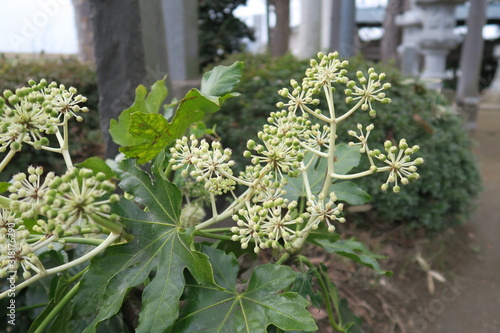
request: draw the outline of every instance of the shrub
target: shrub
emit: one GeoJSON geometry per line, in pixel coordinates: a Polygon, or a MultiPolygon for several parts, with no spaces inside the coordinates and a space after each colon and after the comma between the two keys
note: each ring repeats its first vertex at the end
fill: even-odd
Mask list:
{"type": "MultiPolygon", "coordinates": [[[[82,95],[89,97],[86,106],[92,110],[97,111],[98,97],[95,71],[88,65],[80,62],[74,58],[48,58],[44,57],[22,58],[8,58],[2,55],[0,59],[0,86],[4,89],[14,90],[25,85],[29,78],[39,82],[43,77],[48,81],[64,82],[67,87],[75,86],[82,95]]],[[[102,136],[100,129],[98,112],[92,112],[85,115],[85,121],[81,124],[72,126],[70,130],[73,138],[71,142],[70,150],[77,163],[101,152],[102,136]]],[[[1,181],[8,181],[7,176],[16,172],[28,164],[44,166],[47,170],[64,171],[64,163],[59,159],[29,147],[30,153],[17,155],[2,175],[1,181]]]]}
{"type": "MultiPolygon", "coordinates": [[[[461,119],[455,114],[443,96],[431,90],[426,89],[423,84],[415,80],[402,77],[397,69],[370,63],[360,58],[350,59],[348,73],[355,73],[355,69],[365,70],[369,67],[375,67],[376,72],[386,72],[388,81],[393,83],[391,90],[392,103],[377,106],[377,116],[373,120],[375,128],[369,136],[375,142],[382,142],[386,139],[396,141],[404,137],[410,142],[418,142],[422,149],[420,154],[426,162],[420,173],[424,181],[419,181],[402,193],[395,196],[380,190],[381,179],[377,177],[367,177],[360,180],[359,185],[372,195],[372,210],[368,213],[371,221],[376,220],[386,223],[403,223],[413,227],[424,227],[430,230],[439,230],[447,226],[463,223],[470,217],[472,205],[480,189],[480,178],[477,166],[470,148],[472,143],[462,125],[461,119]]],[[[264,116],[276,110],[273,106],[282,99],[275,91],[289,78],[298,78],[309,63],[296,60],[290,54],[276,60],[265,55],[242,54],[227,60],[230,62],[236,59],[244,61],[246,67],[238,90],[242,93],[240,97],[228,100],[217,114],[211,115],[207,121],[208,126],[217,125],[217,132],[224,133],[223,144],[235,150],[234,158],[242,154],[246,140],[262,126],[264,116]]],[[[365,114],[359,112],[349,119],[352,128],[365,114]]],[[[338,133],[341,140],[348,139],[348,133],[338,133]]],[[[336,99],[342,98],[344,91],[336,91],[336,99]]],[[[335,107],[347,108],[346,104],[340,103],[335,107]]],[[[360,169],[366,169],[366,165],[361,165],[360,169]]],[[[344,113],[347,109],[339,109],[344,113]]]]}

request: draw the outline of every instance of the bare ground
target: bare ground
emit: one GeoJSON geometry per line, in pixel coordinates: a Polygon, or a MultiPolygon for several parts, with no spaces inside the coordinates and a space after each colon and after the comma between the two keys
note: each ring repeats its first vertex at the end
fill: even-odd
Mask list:
{"type": "MultiPolygon", "coordinates": [[[[371,271],[348,262],[340,262],[321,252],[309,255],[333,268],[332,277],[339,287],[341,297],[347,298],[351,307],[357,315],[363,318],[363,329],[367,333],[500,333],[500,105],[482,107],[479,114],[478,127],[473,136],[477,143],[474,151],[477,157],[484,182],[484,190],[479,199],[472,219],[465,226],[449,229],[437,235],[409,235],[402,229],[384,231],[382,226],[374,230],[344,230],[348,235],[351,231],[361,241],[367,243],[373,252],[387,255],[390,259],[383,263],[383,268],[393,270],[394,276],[390,278],[375,276],[371,271]],[[418,261],[419,254],[423,261],[418,261]]],[[[321,326],[319,332],[333,332],[325,320],[321,326]]],[[[313,315],[319,319],[327,316],[321,310],[313,310],[313,315]]]]}

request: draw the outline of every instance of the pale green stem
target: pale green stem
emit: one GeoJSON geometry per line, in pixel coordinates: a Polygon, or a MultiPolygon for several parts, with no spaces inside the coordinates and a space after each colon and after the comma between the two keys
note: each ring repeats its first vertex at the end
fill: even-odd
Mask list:
{"type": "Polygon", "coordinates": [[[330,175],[334,173],[334,168],[335,158],[334,160],[336,138],[337,124],[335,120],[335,107],[333,99],[333,95],[332,90],[330,84],[324,87],[325,94],[327,99],[329,108],[330,116],[331,117],[329,121],[330,125],[330,136],[329,141],[327,163],[328,161],[328,170],[324,180],[323,189],[322,187],[321,193],[326,197],[330,189],[332,179],[330,175]]]}
{"type": "Polygon", "coordinates": [[[69,142],[68,125],[68,120],[65,118],[62,125],[63,127],[63,135],[62,137],[59,131],[59,130],[55,133],[61,148],[61,153],[68,169],[72,169],[74,167],[69,152],[69,145],[68,140],[69,142]]]}
{"type": "Polygon", "coordinates": [[[249,188],[237,199],[222,213],[207,220],[197,225],[195,228],[196,231],[201,230],[223,220],[230,217],[232,215],[241,207],[247,202],[248,202],[255,191],[255,187],[260,183],[262,179],[272,168],[268,165],[262,169],[259,178],[255,179],[249,188]]]}
{"type": "Polygon", "coordinates": [[[58,239],[60,240],[64,240],[65,243],[84,244],[88,245],[97,246],[101,244],[104,240],[102,239],[89,238],[75,237],[65,237],[63,238],[58,239]]]}
{"type": "Polygon", "coordinates": [[[325,122],[330,123],[331,121],[329,118],[320,113],[317,113],[312,110],[308,107],[304,105],[304,106],[301,107],[302,110],[304,110],[315,117],[325,122]]]}
{"type": "Polygon", "coordinates": [[[210,193],[210,199],[212,210],[213,217],[214,217],[218,216],[218,214],[215,200],[214,195],[213,193],[210,193]]]}
{"type": "Polygon", "coordinates": [[[0,171],[1,173],[8,164],[17,152],[16,150],[10,149],[9,153],[6,155],[0,164],[0,171]]]}
{"type": "MultiPolygon", "coordinates": [[[[330,175],[332,178],[346,180],[359,178],[370,175],[374,173],[370,170],[366,170],[366,171],[353,174],[343,175],[336,174],[334,173],[330,175]]],[[[391,170],[391,166],[385,166],[387,167],[378,168],[376,172],[379,173],[379,172],[383,172],[391,170]]]]}
{"type": "Polygon", "coordinates": [[[301,147],[313,153],[318,156],[326,158],[328,157],[328,154],[317,150],[308,146],[301,141],[300,144],[301,147]]]}
{"type": "MultiPolygon", "coordinates": [[[[0,164],[0,171],[1,173],[4,169],[12,159],[17,152],[16,150],[10,149],[10,150],[4,158],[0,164]]],[[[19,135],[15,142],[19,143],[21,145],[23,144],[23,140],[25,133],[22,133],[22,135],[19,135]]]]}
{"type": "Polygon", "coordinates": [[[356,105],[351,108],[351,109],[341,116],[335,119],[336,122],[339,123],[344,120],[357,110],[363,103],[363,102],[362,98],[356,105]]]}
{"type": "Polygon", "coordinates": [[[58,153],[62,154],[62,152],[61,148],[55,148],[47,146],[42,146],[41,149],[44,150],[55,153],[58,153]]]}
{"type": "Polygon", "coordinates": [[[236,177],[225,171],[220,169],[217,169],[217,173],[218,172],[227,178],[230,179],[234,180],[236,183],[249,187],[253,184],[251,183],[236,177]]]}
{"type": "Polygon", "coordinates": [[[10,209],[10,206],[11,200],[8,198],[0,195],[0,208],[9,209],[10,209]]]}
{"type": "Polygon", "coordinates": [[[304,185],[305,188],[307,193],[307,197],[308,199],[312,197],[312,194],[308,177],[307,173],[307,169],[304,164],[305,163],[301,162],[301,167],[300,169],[302,173],[304,185]]]}
{"type": "MultiPolygon", "coordinates": [[[[81,264],[91,259],[103,251],[122,236],[119,234],[111,233],[102,243],[91,251],[84,255],[72,261],[54,268],[48,269],[44,271],[46,272],[36,274],[36,275],[25,281],[15,287],[15,291],[20,290],[46,276],[47,276],[62,272],[70,268],[81,264]]],[[[0,294],[0,299],[6,297],[10,291],[10,289],[0,294]]]]}

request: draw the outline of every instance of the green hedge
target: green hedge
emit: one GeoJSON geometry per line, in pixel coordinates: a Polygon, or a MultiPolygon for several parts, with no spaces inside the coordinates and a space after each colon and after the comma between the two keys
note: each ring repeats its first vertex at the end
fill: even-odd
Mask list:
{"type": "MultiPolygon", "coordinates": [[[[48,82],[55,81],[68,87],[73,86],[78,89],[78,92],[88,98],[86,105],[91,111],[87,114],[83,115],[84,119],[83,123],[72,123],[71,132],[70,150],[75,162],[82,161],[91,156],[100,155],[102,148],[102,135],[99,124],[99,117],[97,109],[98,99],[95,71],[88,64],[83,64],[74,58],[48,58],[41,55],[23,58],[17,57],[6,57],[0,54],[0,87],[2,91],[6,89],[14,90],[19,87],[26,86],[29,79],[33,79],[38,82],[44,77],[48,82]]],[[[12,174],[24,169],[29,165],[41,165],[48,169],[58,171],[64,170],[64,163],[61,157],[55,154],[29,148],[29,153],[17,154],[6,170],[0,176],[0,181],[8,181],[12,174]]]]}
{"type": "MultiPolygon", "coordinates": [[[[366,71],[370,67],[374,67],[377,72],[385,72],[388,76],[386,82],[391,82],[393,86],[386,94],[394,101],[390,104],[377,106],[377,117],[372,120],[376,128],[370,135],[370,149],[378,148],[382,150],[382,144],[386,139],[397,140],[404,137],[410,145],[419,144],[421,148],[420,155],[426,161],[419,169],[421,180],[402,187],[400,194],[380,191],[380,186],[385,180],[386,175],[380,174],[364,178],[359,184],[372,195],[372,210],[368,213],[370,221],[377,220],[386,223],[402,223],[414,227],[420,226],[433,230],[438,230],[450,225],[460,224],[470,216],[474,201],[481,187],[480,175],[471,148],[471,141],[462,126],[461,119],[453,113],[444,97],[433,91],[426,89],[422,84],[411,79],[403,78],[397,69],[369,63],[360,58],[350,59],[349,72],[354,74],[357,69],[366,71]]],[[[241,156],[248,138],[254,138],[269,113],[276,110],[275,104],[282,99],[277,93],[280,88],[289,85],[290,78],[295,78],[300,82],[308,62],[295,60],[290,54],[277,60],[265,55],[252,55],[244,54],[235,56],[226,62],[241,60],[245,62],[244,76],[238,90],[243,96],[227,100],[218,113],[212,115],[206,120],[209,126],[217,125],[216,130],[222,137],[224,145],[233,149],[235,159],[239,162],[247,163],[241,156]]],[[[353,141],[347,134],[347,129],[355,129],[355,125],[363,118],[365,122],[369,115],[363,112],[358,112],[340,129],[345,131],[338,134],[341,141],[353,141]]],[[[347,110],[343,91],[336,91],[336,109],[339,115],[347,110]]]]}

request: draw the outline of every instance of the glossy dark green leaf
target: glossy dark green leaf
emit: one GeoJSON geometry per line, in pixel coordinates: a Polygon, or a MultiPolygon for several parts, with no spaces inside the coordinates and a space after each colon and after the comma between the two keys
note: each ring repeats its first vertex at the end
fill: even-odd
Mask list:
{"type": "Polygon", "coordinates": [[[371,196],[366,192],[354,183],[349,181],[344,181],[346,182],[341,182],[332,184],[330,188],[331,191],[335,192],[336,196],[337,196],[338,200],[343,201],[353,206],[365,204],[371,200],[371,196]]]}
{"type": "Polygon", "coordinates": [[[359,165],[361,154],[359,151],[359,147],[353,146],[355,147],[351,147],[343,142],[335,147],[335,173],[343,175],[347,174],[350,171],[355,167],[359,165]]]}
{"type": "Polygon", "coordinates": [[[319,277],[319,274],[315,268],[310,268],[304,272],[299,272],[293,286],[290,291],[295,292],[307,299],[308,298],[313,306],[319,309],[322,307],[322,295],[317,289],[315,280],[319,277]]]}
{"type": "Polygon", "coordinates": [[[189,285],[186,294],[188,301],[178,321],[170,332],[182,333],[187,332],[220,332],[265,333],[269,325],[274,325],[286,331],[295,330],[301,330],[312,331],[318,329],[306,307],[308,303],[306,299],[294,292],[278,293],[290,285],[296,278],[297,274],[286,266],[267,264],[256,267],[247,285],[238,285],[236,281],[238,270],[237,261],[233,254],[227,255],[221,251],[216,249],[205,247],[204,251],[208,254],[214,268],[215,282],[224,289],[213,286],[203,286],[196,284],[189,285]]]}
{"type": "Polygon", "coordinates": [[[96,173],[101,172],[105,174],[107,178],[112,178],[115,174],[109,166],[107,165],[105,161],[100,158],[96,157],[91,157],[80,163],[76,164],[76,166],[83,168],[87,168],[92,170],[96,173]]]}
{"type": "Polygon", "coordinates": [[[378,274],[382,274],[387,276],[391,276],[393,272],[382,270],[377,260],[380,259],[384,259],[385,257],[374,254],[369,251],[364,244],[353,239],[343,240],[339,240],[335,242],[331,242],[325,239],[319,239],[314,242],[323,248],[330,253],[335,253],[348,258],[354,261],[370,268],[377,272],[378,274]]]}
{"type": "Polygon", "coordinates": [[[90,269],[84,274],[80,291],[76,297],[75,304],[77,311],[81,316],[94,318],[84,332],[95,332],[96,325],[116,314],[119,310],[129,289],[144,283],[154,269],[156,273],[144,290],[139,325],[136,332],[164,332],[170,327],[178,316],[179,306],[179,299],[183,292],[185,284],[184,273],[186,267],[199,285],[213,285],[213,275],[211,266],[206,255],[193,249],[193,230],[183,228],[179,223],[181,196],[176,186],[158,176],[153,180],[151,176],[136,167],[134,161],[128,159],[119,163],[117,173],[122,180],[119,185],[126,192],[134,196],[136,202],[148,209],[141,209],[135,204],[124,199],[120,204],[123,221],[128,231],[135,237],[130,243],[111,247],[91,261],[90,269]]]}

